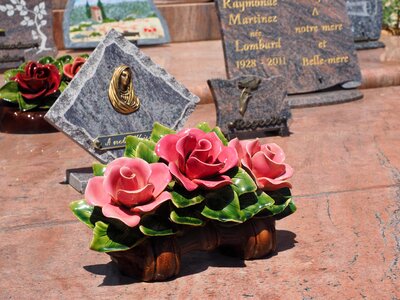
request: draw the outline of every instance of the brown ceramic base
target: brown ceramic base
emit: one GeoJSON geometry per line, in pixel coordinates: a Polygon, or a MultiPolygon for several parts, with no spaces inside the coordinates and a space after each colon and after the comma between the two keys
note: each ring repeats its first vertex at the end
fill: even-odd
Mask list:
{"type": "Polygon", "coordinates": [[[46,114],[47,110],[33,111],[29,111],[25,112],[19,111],[18,107],[11,105],[4,101],[0,101],[0,132],[21,134],[36,133],[43,133],[56,132],[57,130],[44,119],[44,115],[46,114]]]}
{"type": "Polygon", "coordinates": [[[121,273],[125,275],[137,278],[144,281],[163,281],[179,274],[181,260],[181,256],[192,251],[213,251],[219,248],[225,254],[239,257],[243,259],[256,259],[261,258],[275,251],[276,249],[276,243],[275,220],[271,218],[254,218],[242,224],[230,227],[225,227],[209,223],[208,225],[190,230],[181,236],[160,237],[147,239],[142,244],[127,251],[112,252],[108,253],[117,265],[121,273]]]}

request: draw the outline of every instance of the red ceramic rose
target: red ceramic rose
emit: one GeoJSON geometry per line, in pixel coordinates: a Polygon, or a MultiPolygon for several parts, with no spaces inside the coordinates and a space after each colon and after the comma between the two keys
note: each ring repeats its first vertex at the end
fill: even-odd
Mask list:
{"type": "Polygon", "coordinates": [[[119,158],[108,164],[103,176],[98,176],[89,180],[85,193],[85,199],[89,204],[102,207],[102,212],[106,217],[118,219],[126,224],[127,226],[134,227],[138,225],[142,214],[152,211],[165,201],[171,199],[170,193],[164,191],[171,179],[171,175],[166,165],[162,163],[157,163],[149,164],[144,160],[137,158],[119,158]]]}
{"type": "Polygon", "coordinates": [[[59,71],[55,65],[49,64],[44,65],[36,62],[29,62],[25,67],[24,72],[17,74],[14,79],[18,84],[18,87],[21,94],[26,100],[32,100],[48,96],[53,94],[57,92],[59,88],[61,81],[61,77],[59,71]]]}
{"type": "Polygon", "coordinates": [[[156,145],[156,154],[168,162],[170,171],[177,180],[184,186],[186,190],[191,191],[201,188],[210,189],[217,189],[232,183],[231,178],[223,174],[238,165],[238,157],[235,149],[223,145],[221,141],[214,132],[206,133],[199,129],[194,128],[181,131],[175,134],[169,134],[163,137],[156,145]]]}
{"type": "Polygon", "coordinates": [[[72,63],[64,65],[63,69],[64,73],[64,74],[67,78],[72,79],[79,71],[83,65],[86,61],[86,59],[82,57],[76,57],[72,63]]]}
{"type": "Polygon", "coordinates": [[[241,141],[236,138],[229,142],[229,146],[236,149],[243,167],[248,170],[255,179],[259,188],[265,191],[274,191],[286,187],[291,188],[291,184],[287,181],[293,174],[293,169],[288,165],[284,163],[285,155],[282,149],[274,143],[272,143],[261,145],[258,140],[248,141],[241,141]]]}

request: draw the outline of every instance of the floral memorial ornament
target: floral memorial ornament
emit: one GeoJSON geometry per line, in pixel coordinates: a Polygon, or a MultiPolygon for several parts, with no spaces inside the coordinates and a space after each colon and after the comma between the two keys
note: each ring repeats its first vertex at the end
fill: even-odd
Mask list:
{"type": "MultiPolygon", "coordinates": [[[[36,132],[35,126],[50,128],[53,128],[43,120],[44,112],[48,110],[67,86],[70,80],[74,77],[86,60],[89,55],[83,55],[74,59],[69,54],[55,59],[49,56],[41,58],[39,61],[29,61],[19,66],[18,68],[5,71],[4,75],[5,83],[0,89],[0,107],[3,111],[1,118],[0,131],[11,132],[19,132],[18,129],[10,131],[7,123],[24,123],[20,127],[21,133],[36,132]],[[29,118],[25,117],[24,112],[29,112],[29,118]],[[37,111],[38,118],[33,117],[37,111]],[[32,124],[38,122],[43,125],[32,124]],[[9,117],[10,113],[15,117],[9,117]],[[16,115],[13,111],[17,111],[16,115]]],[[[9,126],[17,126],[15,124],[9,126]]]]}
{"type": "Polygon", "coordinates": [[[18,72],[13,80],[18,84],[18,88],[22,97],[27,101],[38,99],[42,99],[48,96],[55,94],[58,90],[60,86],[61,81],[61,77],[59,71],[55,65],[49,64],[43,65],[39,63],[35,62],[28,62],[25,67],[23,72],[18,72]]]}
{"type": "Polygon", "coordinates": [[[78,56],[69,63],[65,64],[63,67],[64,77],[65,75],[66,80],[71,80],[79,71],[83,65],[86,61],[87,57],[85,56],[78,56]]]}
{"type": "Polygon", "coordinates": [[[148,139],[132,136],[127,136],[124,157],[118,158],[107,165],[93,164],[94,177],[88,182],[84,200],[72,202],[70,208],[77,218],[93,230],[93,238],[90,246],[92,250],[108,253],[124,274],[137,277],[145,281],[160,281],[178,275],[181,255],[194,250],[204,250],[209,251],[220,248],[229,253],[248,259],[261,258],[276,250],[275,221],[292,214],[296,209],[291,196],[289,179],[293,173],[292,167],[284,163],[285,156],[281,148],[273,143],[262,145],[258,140],[252,141],[227,140],[218,127],[211,129],[205,122],[196,127],[176,132],[155,122],[151,135],[148,139]]]}

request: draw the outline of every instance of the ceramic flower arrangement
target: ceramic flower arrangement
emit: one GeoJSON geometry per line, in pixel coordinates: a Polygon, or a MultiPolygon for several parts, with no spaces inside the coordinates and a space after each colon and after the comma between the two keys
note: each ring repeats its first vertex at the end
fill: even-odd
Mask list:
{"type": "Polygon", "coordinates": [[[199,125],[195,128],[187,129],[177,132],[156,123],[150,137],[146,139],[133,136],[127,137],[124,156],[113,161],[107,165],[94,164],[93,169],[95,176],[89,180],[85,193],[85,199],[70,203],[70,208],[77,218],[94,231],[90,249],[102,252],[128,251],[140,246],[144,241],[162,239],[168,236],[181,236],[193,228],[205,226],[211,223],[215,226],[233,227],[254,218],[280,219],[293,213],[296,209],[291,197],[289,179],[293,172],[292,168],[284,163],[285,154],[277,144],[260,144],[259,140],[249,141],[241,141],[237,139],[228,142],[218,127],[212,129],[205,123],[199,125]]]}
{"type": "Polygon", "coordinates": [[[67,86],[69,82],[78,71],[82,65],[87,60],[88,55],[84,55],[74,58],[69,55],[65,55],[56,59],[49,57],[44,57],[38,61],[30,61],[22,64],[16,69],[7,70],[4,74],[5,83],[0,89],[0,98],[9,103],[18,107],[20,111],[43,110],[47,110],[53,104],[60,94],[67,86]]]}

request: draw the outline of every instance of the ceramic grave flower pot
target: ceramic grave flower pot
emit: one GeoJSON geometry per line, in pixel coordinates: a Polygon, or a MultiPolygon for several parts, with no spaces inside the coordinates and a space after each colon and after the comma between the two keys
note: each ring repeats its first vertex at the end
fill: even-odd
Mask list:
{"type": "Polygon", "coordinates": [[[177,132],[156,123],[149,138],[127,136],[124,156],[116,159],[107,165],[97,164],[93,166],[94,177],[89,180],[85,193],[85,199],[72,202],[70,207],[75,216],[93,231],[90,249],[108,254],[123,274],[145,281],[162,281],[179,275],[182,256],[193,251],[218,251],[245,259],[256,259],[264,257],[276,250],[275,222],[297,211],[291,196],[289,179],[293,172],[292,168],[284,163],[285,155],[279,146],[271,143],[262,145],[259,141],[243,142],[237,140],[227,141],[218,127],[212,129],[206,124],[199,124],[197,128],[185,129],[177,132]]]}
{"type": "Polygon", "coordinates": [[[67,86],[69,82],[75,75],[86,61],[87,55],[80,56],[74,59],[69,55],[65,55],[56,59],[49,57],[44,57],[38,61],[31,61],[24,63],[16,69],[7,70],[4,74],[5,84],[0,87],[0,132],[13,133],[44,133],[58,131],[45,120],[44,116],[48,110],[67,86]]]}
{"type": "Polygon", "coordinates": [[[218,249],[225,254],[238,257],[246,260],[262,258],[272,253],[276,250],[276,241],[275,220],[272,218],[254,218],[242,224],[233,226],[222,226],[216,223],[210,223],[203,227],[193,229],[189,230],[180,236],[173,236],[161,238],[151,238],[146,240],[138,246],[126,251],[109,252],[112,261],[116,263],[119,270],[124,275],[137,278],[143,281],[164,281],[172,277],[179,275],[182,256],[193,251],[213,251],[218,249]]]}
{"type": "Polygon", "coordinates": [[[40,133],[46,133],[55,132],[58,131],[43,118],[47,111],[48,110],[19,111],[21,110],[19,108],[4,101],[0,101],[0,132],[9,133],[21,134],[40,133]]]}

